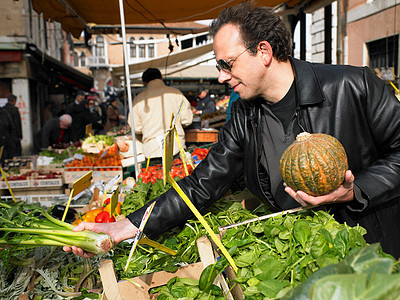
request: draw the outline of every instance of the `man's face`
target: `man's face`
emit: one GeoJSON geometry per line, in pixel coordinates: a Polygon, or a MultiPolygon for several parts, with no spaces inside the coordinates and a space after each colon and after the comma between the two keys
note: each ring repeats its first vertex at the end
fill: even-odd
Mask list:
{"type": "Polygon", "coordinates": [[[69,128],[70,124],[66,122],[64,122],[60,120],[60,129],[64,129],[64,130],[69,128]]]}
{"type": "Polygon", "coordinates": [[[76,98],[77,102],[80,103],[83,99],[84,101],[85,96],[83,95],[77,95],[76,98]]]}
{"type": "Polygon", "coordinates": [[[235,92],[239,94],[242,99],[246,100],[250,100],[260,96],[265,88],[263,84],[261,83],[264,77],[265,68],[259,56],[259,51],[255,56],[245,49],[246,47],[241,40],[239,31],[236,25],[228,24],[222,26],[215,36],[213,46],[215,55],[217,61],[221,59],[225,60],[231,68],[231,72],[221,69],[218,80],[221,83],[228,83],[235,92]]]}

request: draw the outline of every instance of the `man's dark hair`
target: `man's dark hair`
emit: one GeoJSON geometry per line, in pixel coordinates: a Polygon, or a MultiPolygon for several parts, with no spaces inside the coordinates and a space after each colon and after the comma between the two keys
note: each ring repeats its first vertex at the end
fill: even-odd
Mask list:
{"type": "Polygon", "coordinates": [[[85,95],[84,91],[80,90],[79,89],[76,93],[76,96],[84,96],[85,95]]]}
{"type": "Polygon", "coordinates": [[[149,68],[143,72],[142,77],[142,81],[148,83],[153,80],[156,79],[161,79],[162,77],[160,70],[156,68],[149,68]]]}
{"type": "Polygon", "coordinates": [[[7,98],[9,103],[10,102],[11,102],[15,100],[16,99],[18,98],[14,95],[13,94],[9,94],[7,98]]]}
{"type": "Polygon", "coordinates": [[[210,25],[209,31],[214,37],[224,24],[230,24],[237,25],[239,28],[240,35],[245,47],[252,47],[249,49],[252,54],[257,54],[257,46],[259,42],[264,41],[269,42],[272,48],[274,57],[279,61],[287,61],[289,56],[292,55],[292,41],[290,33],[286,25],[278,15],[276,15],[272,9],[268,7],[258,6],[251,2],[244,2],[238,5],[224,9],[219,15],[217,19],[214,19],[210,25]]]}

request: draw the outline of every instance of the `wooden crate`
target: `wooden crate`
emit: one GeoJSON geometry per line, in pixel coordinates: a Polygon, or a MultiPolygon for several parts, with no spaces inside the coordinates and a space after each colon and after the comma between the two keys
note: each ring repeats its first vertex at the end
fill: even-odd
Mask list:
{"type": "Polygon", "coordinates": [[[69,168],[70,167],[65,167],[64,170],[64,182],[67,184],[71,184],[78,180],[83,176],[87,174],[91,169],[92,171],[92,167],[85,167],[85,170],[83,171],[73,171],[78,168],[77,167],[73,167],[69,168]]]}
{"type": "Polygon", "coordinates": [[[122,168],[121,166],[100,166],[98,167],[93,167],[93,182],[96,182],[102,180],[105,182],[107,182],[119,175],[119,176],[123,177],[123,173],[122,168]]]}
{"type": "Polygon", "coordinates": [[[185,138],[186,142],[217,142],[218,140],[218,133],[219,131],[214,129],[210,130],[190,129],[185,131],[185,138]]]}

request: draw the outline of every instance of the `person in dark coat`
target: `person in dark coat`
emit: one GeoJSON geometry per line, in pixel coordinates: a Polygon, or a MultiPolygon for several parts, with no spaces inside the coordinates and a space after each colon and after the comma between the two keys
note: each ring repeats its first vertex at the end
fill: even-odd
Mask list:
{"type": "Polygon", "coordinates": [[[16,135],[17,137],[16,129],[11,116],[5,108],[0,107],[0,148],[3,147],[2,155],[0,158],[0,164],[2,164],[5,159],[10,159],[15,156],[16,150],[16,135]]]}
{"type": "Polygon", "coordinates": [[[198,97],[199,99],[197,103],[196,109],[193,114],[203,115],[204,114],[210,114],[216,112],[216,105],[214,100],[210,97],[209,92],[206,88],[201,88],[198,97]]]}
{"type": "Polygon", "coordinates": [[[78,106],[75,110],[73,120],[72,126],[71,126],[73,134],[73,142],[79,141],[79,140],[84,138],[86,133],[86,125],[91,124],[93,129],[97,130],[101,130],[104,128],[102,124],[97,122],[96,117],[90,112],[87,100],[82,100],[78,106]]]}
{"type": "Polygon", "coordinates": [[[16,151],[14,155],[15,156],[21,156],[22,148],[21,150],[22,130],[21,117],[19,111],[17,106],[16,108],[17,98],[15,95],[11,94],[8,97],[8,102],[3,109],[7,110],[10,115],[13,122],[16,130],[16,134],[14,139],[15,141],[16,147],[16,151]]]}
{"type": "Polygon", "coordinates": [[[67,114],[61,115],[63,116],[53,118],[46,122],[41,130],[35,135],[34,146],[34,152],[39,153],[43,149],[50,147],[55,147],[55,145],[61,145],[67,143],[71,141],[72,135],[71,125],[73,121],[71,116],[67,114]]]}

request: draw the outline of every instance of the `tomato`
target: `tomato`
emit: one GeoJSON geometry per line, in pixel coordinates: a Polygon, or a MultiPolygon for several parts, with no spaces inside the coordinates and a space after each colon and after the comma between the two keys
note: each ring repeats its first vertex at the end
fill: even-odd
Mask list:
{"type": "Polygon", "coordinates": [[[115,222],[115,219],[112,215],[110,218],[110,213],[105,211],[103,211],[97,215],[95,219],[95,222],[98,223],[108,223],[115,222]]]}

